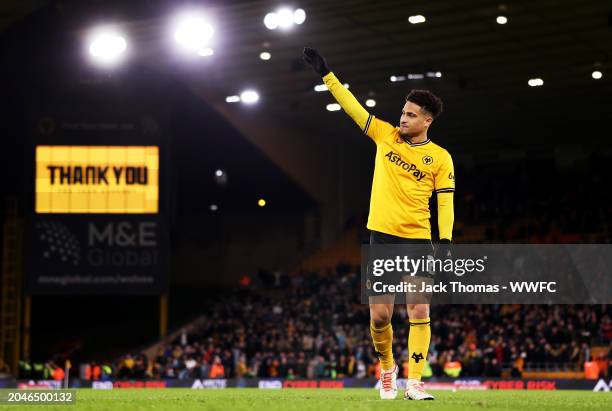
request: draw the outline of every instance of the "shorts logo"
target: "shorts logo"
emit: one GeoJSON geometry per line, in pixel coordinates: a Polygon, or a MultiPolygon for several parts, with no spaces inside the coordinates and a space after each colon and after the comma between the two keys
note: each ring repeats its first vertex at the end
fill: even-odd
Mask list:
{"type": "Polygon", "coordinates": [[[422,160],[425,165],[429,165],[433,163],[433,158],[431,156],[427,155],[423,157],[422,160]]]}

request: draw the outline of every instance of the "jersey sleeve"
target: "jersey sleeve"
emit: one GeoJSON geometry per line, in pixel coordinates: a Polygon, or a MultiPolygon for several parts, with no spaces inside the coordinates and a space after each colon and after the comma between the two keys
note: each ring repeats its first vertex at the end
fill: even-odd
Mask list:
{"type": "Polygon", "coordinates": [[[453,199],[454,195],[453,192],[442,192],[437,194],[438,214],[438,220],[439,238],[442,239],[452,240],[452,233],[454,221],[454,210],[453,199]]]}
{"type": "Polygon", "coordinates": [[[455,182],[454,169],[452,159],[449,153],[444,151],[439,167],[434,177],[435,191],[437,193],[438,215],[438,224],[440,239],[445,239],[452,240],[452,232],[454,221],[454,204],[453,200],[455,188],[455,182]]]}
{"type": "Polygon", "coordinates": [[[379,119],[371,115],[365,128],[364,132],[373,140],[377,143],[381,141],[384,136],[391,134],[395,131],[395,127],[389,123],[379,119]]]}
{"type": "Polygon", "coordinates": [[[393,132],[394,128],[390,124],[377,119],[366,110],[358,101],[354,96],[338,79],[332,71],[322,78],[325,84],[343,110],[348,114],[364,133],[377,142],[387,133],[393,132]]]}
{"type": "Polygon", "coordinates": [[[440,159],[440,163],[436,173],[434,176],[434,184],[436,193],[448,192],[454,192],[455,188],[455,180],[453,162],[451,157],[449,153],[444,150],[443,154],[440,159]]]}

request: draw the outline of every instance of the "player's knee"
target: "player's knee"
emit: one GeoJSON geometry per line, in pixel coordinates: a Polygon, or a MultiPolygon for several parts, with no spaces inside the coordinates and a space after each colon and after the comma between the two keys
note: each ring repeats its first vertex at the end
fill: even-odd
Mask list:
{"type": "Polygon", "coordinates": [[[429,305],[427,304],[412,304],[407,306],[408,315],[410,319],[418,319],[425,318],[429,317],[429,305]]]}
{"type": "Polygon", "coordinates": [[[377,311],[372,311],[372,309],[370,313],[371,315],[371,321],[372,325],[376,328],[381,328],[389,324],[391,320],[391,316],[387,311],[383,310],[377,311]]]}

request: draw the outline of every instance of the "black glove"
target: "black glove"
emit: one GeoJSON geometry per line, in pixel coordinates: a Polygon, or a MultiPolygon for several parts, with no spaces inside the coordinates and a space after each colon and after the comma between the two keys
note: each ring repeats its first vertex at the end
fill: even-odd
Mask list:
{"type": "Polygon", "coordinates": [[[436,252],[436,257],[439,259],[452,259],[452,245],[450,240],[446,239],[440,239],[436,252]]]}
{"type": "Polygon", "coordinates": [[[322,77],[326,75],[331,71],[327,65],[325,60],[319,53],[316,49],[305,47],[303,53],[303,58],[306,63],[310,64],[317,73],[322,77]]]}

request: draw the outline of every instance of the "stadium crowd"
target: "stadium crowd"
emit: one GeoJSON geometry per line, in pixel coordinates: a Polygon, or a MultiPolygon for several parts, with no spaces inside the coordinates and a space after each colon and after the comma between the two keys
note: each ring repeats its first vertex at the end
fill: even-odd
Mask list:
{"type": "MultiPolygon", "coordinates": [[[[331,273],[305,273],[295,276],[264,275],[260,282],[227,294],[217,301],[211,299],[200,329],[179,336],[175,341],[161,348],[153,360],[141,353],[126,355],[113,364],[104,364],[100,378],[203,378],[236,377],[330,378],[375,376],[378,372],[368,327],[369,315],[367,306],[359,304],[359,274],[353,267],[339,266],[331,273]]],[[[457,374],[459,368],[462,376],[498,376],[505,372],[517,376],[526,368],[574,369],[582,367],[585,361],[598,361],[600,373],[612,376],[612,309],[608,306],[546,305],[457,305],[432,307],[432,337],[426,374],[437,376],[457,374]],[[609,346],[608,357],[593,356],[591,350],[592,345],[609,346]]],[[[458,188],[456,193],[457,239],[468,238],[468,242],[525,243],[612,243],[612,199],[609,191],[600,189],[606,174],[604,168],[612,158],[592,154],[581,171],[565,171],[542,158],[530,162],[477,166],[469,170],[457,167],[458,188]],[[481,227],[472,239],[467,231],[481,227]]],[[[407,373],[407,321],[405,308],[397,305],[394,320],[394,345],[396,361],[401,365],[403,375],[407,373]]],[[[347,226],[365,227],[365,218],[354,217],[347,226]]],[[[364,230],[359,240],[367,241],[368,233],[364,230]]]]}
{"type": "MultiPolygon", "coordinates": [[[[226,378],[233,377],[332,378],[377,376],[378,361],[374,353],[367,325],[369,320],[368,306],[358,303],[359,275],[347,265],[332,273],[323,274],[311,273],[289,277],[277,282],[279,288],[268,290],[240,289],[212,304],[196,330],[181,333],[173,342],[160,348],[154,360],[149,362],[143,354],[122,357],[116,367],[117,378],[226,378]]],[[[526,366],[545,363],[549,366],[577,368],[591,357],[592,342],[612,346],[612,310],[609,306],[543,305],[455,305],[432,307],[432,339],[426,376],[499,376],[505,370],[517,377],[526,366]]],[[[406,375],[408,366],[406,347],[408,328],[405,308],[397,305],[394,320],[394,347],[396,360],[406,375]]],[[[601,374],[609,374],[610,358],[599,358],[601,374]]]]}
{"type": "Polygon", "coordinates": [[[565,169],[556,165],[553,159],[540,158],[530,161],[516,162],[511,165],[502,163],[494,165],[478,166],[466,171],[460,167],[456,170],[458,182],[455,204],[457,221],[468,227],[485,224],[487,228],[482,234],[482,241],[510,243],[612,243],[612,199],[609,191],[601,189],[606,174],[605,167],[612,158],[592,152],[582,168],[565,169]]]}

